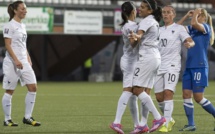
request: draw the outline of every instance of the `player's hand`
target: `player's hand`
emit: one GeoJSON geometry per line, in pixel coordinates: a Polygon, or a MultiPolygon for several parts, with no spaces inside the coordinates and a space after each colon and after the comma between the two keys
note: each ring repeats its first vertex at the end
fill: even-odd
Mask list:
{"type": "Polygon", "coordinates": [[[128,38],[131,39],[135,39],[133,40],[137,41],[136,33],[132,32],[134,31],[129,31],[128,38]]]}
{"type": "Polygon", "coordinates": [[[194,13],[194,10],[189,10],[191,11],[188,11],[187,15],[188,17],[192,17],[194,13]]]}
{"type": "Polygon", "coordinates": [[[188,41],[184,43],[185,47],[189,49],[190,48],[194,46],[194,43],[188,41]]]}
{"type": "Polygon", "coordinates": [[[23,69],[23,67],[22,63],[18,60],[14,61],[17,68],[19,69],[23,69]]]}

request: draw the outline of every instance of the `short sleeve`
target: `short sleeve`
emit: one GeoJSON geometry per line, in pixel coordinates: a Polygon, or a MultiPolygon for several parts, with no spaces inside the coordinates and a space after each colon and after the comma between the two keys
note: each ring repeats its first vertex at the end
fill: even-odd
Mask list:
{"type": "Polygon", "coordinates": [[[190,36],[184,26],[180,26],[179,29],[180,29],[179,36],[181,41],[184,42],[187,38],[191,37],[190,36]]]}
{"type": "Polygon", "coordinates": [[[3,37],[6,38],[7,37],[8,38],[12,38],[13,29],[11,25],[8,23],[4,25],[3,30],[3,37]]]}
{"type": "Polygon", "coordinates": [[[205,31],[204,34],[206,34],[210,33],[210,28],[207,24],[203,23],[204,31],[205,31]]]}
{"type": "Polygon", "coordinates": [[[139,27],[138,30],[141,30],[145,32],[153,25],[153,22],[148,19],[144,19],[139,23],[139,27]]]}

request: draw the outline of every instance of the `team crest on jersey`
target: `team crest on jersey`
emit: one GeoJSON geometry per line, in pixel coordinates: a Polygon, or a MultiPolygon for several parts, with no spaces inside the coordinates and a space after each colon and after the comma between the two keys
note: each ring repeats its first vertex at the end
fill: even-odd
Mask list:
{"type": "Polygon", "coordinates": [[[172,30],[172,34],[174,34],[174,32],[176,31],[172,30]]]}
{"type": "Polygon", "coordinates": [[[5,34],[8,34],[9,33],[9,29],[6,28],[4,31],[5,34]]]}

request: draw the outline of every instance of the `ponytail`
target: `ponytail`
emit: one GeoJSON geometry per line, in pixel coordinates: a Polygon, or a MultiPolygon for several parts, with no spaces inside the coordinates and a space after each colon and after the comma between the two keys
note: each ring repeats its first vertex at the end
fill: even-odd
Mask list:
{"type": "Polygon", "coordinates": [[[123,21],[122,22],[120,25],[120,26],[124,26],[128,21],[128,18],[124,12],[122,12],[121,15],[123,21]]]}
{"type": "Polygon", "coordinates": [[[154,10],[152,14],[152,16],[153,14],[157,22],[160,22],[162,18],[162,11],[161,7],[156,7],[158,8],[154,10]]]}
{"type": "Polygon", "coordinates": [[[8,5],[8,9],[7,9],[9,16],[9,21],[11,21],[15,14],[13,4],[12,3],[8,5]]]}
{"type": "Polygon", "coordinates": [[[121,6],[121,10],[122,10],[121,16],[123,20],[123,22],[119,25],[121,26],[126,25],[124,24],[128,22],[128,18],[131,14],[134,9],[136,9],[136,8],[133,2],[126,1],[128,2],[124,2],[121,6]]]}
{"type": "Polygon", "coordinates": [[[214,31],[213,27],[212,18],[209,13],[208,15],[207,13],[207,20],[208,18],[207,22],[210,26],[211,30],[211,36],[210,41],[210,45],[213,45],[214,43],[214,31]]]}

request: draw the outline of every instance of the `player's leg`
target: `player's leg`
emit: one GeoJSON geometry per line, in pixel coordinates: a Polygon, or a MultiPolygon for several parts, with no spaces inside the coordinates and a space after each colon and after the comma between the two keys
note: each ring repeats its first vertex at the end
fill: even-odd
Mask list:
{"type": "Polygon", "coordinates": [[[129,106],[132,117],[134,124],[134,128],[138,126],[139,124],[139,113],[138,102],[137,101],[138,99],[136,95],[132,95],[129,100],[128,102],[128,106],[129,106]]]}
{"type": "Polygon", "coordinates": [[[215,118],[215,109],[213,105],[209,100],[204,97],[204,91],[206,86],[208,86],[208,68],[201,68],[199,69],[193,69],[194,78],[193,76],[194,81],[194,85],[193,92],[195,101],[202,106],[203,109],[209,113],[215,118]]]}
{"type": "Polygon", "coordinates": [[[190,69],[186,69],[183,75],[182,87],[183,89],[183,98],[184,102],[183,104],[185,112],[188,122],[188,124],[186,125],[181,129],[178,131],[195,131],[196,129],[194,119],[194,107],[192,99],[192,93],[193,95],[192,87],[193,89],[192,84],[192,74],[190,69]]]}
{"type": "Polygon", "coordinates": [[[124,134],[124,131],[123,133],[121,122],[122,116],[124,113],[128,102],[133,93],[131,92],[132,88],[125,88],[124,87],[123,92],[120,97],[118,101],[118,103],[116,113],[115,119],[113,123],[112,124],[111,123],[109,127],[115,131],[121,134],[124,134]]]}
{"type": "Polygon", "coordinates": [[[172,117],[173,109],[174,105],[173,100],[173,96],[176,89],[176,86],[178,82],[179,76],[179,72],[175,71],[170,71],[164,75],[164,80],[165,84],[164,89],[164,104],[165,102],[164,111],[164,116],[166,119],[166,124],[169,132],[170,131],[172,130],[172,127],[175,123],[174,119],[172,117]]]}
{"type": "Polygon", "coordinates": [[[36,98],[37,84],[36,77],[32,68],[30,65],[31,64],[23,64],[23,68],[21,78],[20,76],[22,86],[26,85],[26,86],[28,90],[28,91],[25,98],[25,114],[23,119],[23,123],[26,124],[34,126],[40,126],[41,124],[40,122],[36,121],[35,120],[32,116],[33,111],[35,103],[36,98]]]}
{"type": "Polygon", "coordinates": [[[142,59],[144,60],[139,60],[137,64],[137,67],[135,71],[133,84],[134,86],[133,93],[138,96],[138,97],[141,101],[141,103],[142,105],[147,107],[149,111],[153,114],[154,118],[153,125],[151,129],[149,130],[152,132],[156,130],[165,122],[165,118],[161,117],[160,113],[157,110],[150,96],[145,92],[145,88],[152,88],[154,84],[154,80],[156,76],[157,70],[160,64],[160,59],[156,59],[151,57],[147,58],[142,59]]]}
{"type": "Polygon", "coordinates": [[[20,71],[15,69],[13,63],[4,61],[3,64],[3,75],[4,73],[3,82],[3,89],[5,89],[5,92],[2,98],[2,105],[5,117],[4,122],[4,126],[18,126],[18,124],[13,122],[11,117],[12,101],[12,96],[15,89],[17,85],[18,79],[17,71],[20,71]]]}
{"type": "MultiPolygon", "coordinates": [[[[148,107],[147,109],[146,105],[141,105],[141,111],[140,109],[141,115],[140,126],[148,125],[147,124],[149,112],[148,107]]],[[[149,96],[150,94],[151,89],[149,88],[145,88],[145,91],[149,96]]]]}
{"type": "MultiPolygon", "coordinates": [[[[160,110],[164,116],[165,101],[164,103],[164,74],[160,74],[156,76],[154,87],[154,90],[157,102],[158,102],[158,107],[159,105],[160,110]]],[[[162,125],[160,129],[159,127],[159,131],[162,132],[168,132],[167,125],[166,123],[162,125]]]]}
{"type": "MultiPolygon", "coordinates": [[[[132,87],[133,71],[133,66],[135,65],[126,60],[121,58],[120,65],[123,75],[123,91],[118,101],[116,113],[115,119],[113,123],[111,123],[109,127],[115,131],[121,134],[123,134],[124,133],[122,129],[121,120],[124,113],[129,100],[132,95],[133,95],[132,91],[132,87]]],[[[137,108],[136,101],[137,100],[134,99],[130,100],[130,102],[132,111],[136,111],[133,109],[137,108]]],[[[132,116],[133,117],[137,117],[136,112],[131,112],[132,116]]],[[[136,121],[134,124],[136,125],[136,121]]],[[[136,120],[138,119],[133,119],[136,120]]]]}

